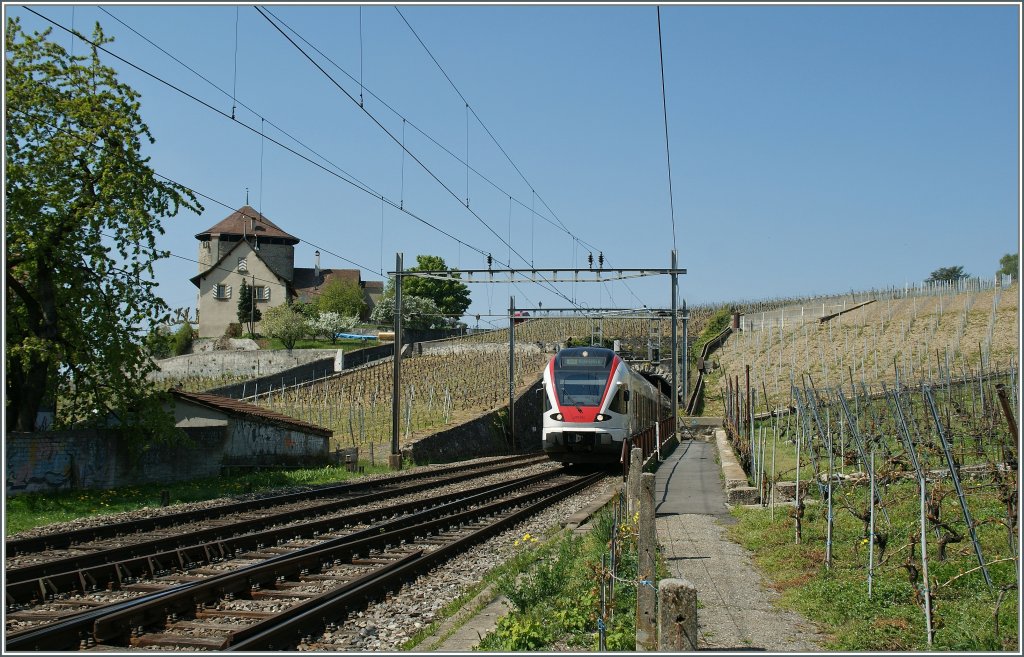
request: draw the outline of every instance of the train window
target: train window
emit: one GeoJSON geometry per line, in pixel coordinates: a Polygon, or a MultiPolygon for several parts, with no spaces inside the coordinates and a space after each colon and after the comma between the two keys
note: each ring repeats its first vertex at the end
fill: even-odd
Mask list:
{"type": "Polygon", "coordinates": [[[540,388],[542,389],[537,390],[537,394],[541,397],[542,401],[542,413],[546,414],[552,408],[549,397],[545,388],[540,388]]]}
{"type": "Polygon", "coordinates": [[[605,372],[601,371],[594,372],[555,370],[555,376],[556,390],[560,403],[569,405],[596,406],[600,403],[603,394],[607,376],[605,372]]]}
{"type": "Polygon", "coordinates": [[[623,414],[627,413],[629,393],[628,388],[624,387],[621,387],[613,398],[612,402],[609,407],[609,411],[619,414],[623,414]]]}

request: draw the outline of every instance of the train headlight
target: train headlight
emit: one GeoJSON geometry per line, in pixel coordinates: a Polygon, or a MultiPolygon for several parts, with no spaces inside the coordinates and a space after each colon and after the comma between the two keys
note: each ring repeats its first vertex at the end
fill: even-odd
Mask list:
{"type": "Polygon", "coordinates": [[[562,421],[564,416],[560,413],[556,413],[549,416],[553,419],[557,421],[562,421]]]}
{"type": "Polygon", "coordinates": [[[595,419],[599,422],[604,421],[611,419],[611,416],[610,416],[606,414],[597,414],[595,419]]]}

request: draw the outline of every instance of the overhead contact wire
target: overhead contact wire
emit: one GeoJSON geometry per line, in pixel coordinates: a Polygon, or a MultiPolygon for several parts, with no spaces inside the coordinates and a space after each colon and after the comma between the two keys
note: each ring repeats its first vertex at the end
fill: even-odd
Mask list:
{"type": "Polygon", "coordinates": [[[669,194],[673,249],[677,250],[676,231],[676,225],[674,211],[674,199],[672,185],[672,177],[670,151],[669,132],[667,110],[667,101],[665,87],[665,80],[664,65],[660,11],[660,5],[657,8],[657,14],[659,49],[659,54],[661,78],[661,92],[663,104],[663,111],[666,157],[667,161],[669,194]]]}
{"type": "MultiPolygon", "coordinates": [[[[414,219],[485,257],[488,252],[470,244],[431,223],[414,213],[401,207],[357,180],[353,180],[326,167],[274,138],[266,137],[267,140],[333,176],[374,197],[381,198],[384,202],[414,219]]],[[[100,45],[93,42],[83,35],[27,7],[21,7],[45,20],[53,25],[74,35],[78,38],[142,73],[227,119],[232,119],[228,114],[203,100],[100,45]]],[[[245,123],[236,119],[233,121],[256,135],[259,131],[245,123]]]]}

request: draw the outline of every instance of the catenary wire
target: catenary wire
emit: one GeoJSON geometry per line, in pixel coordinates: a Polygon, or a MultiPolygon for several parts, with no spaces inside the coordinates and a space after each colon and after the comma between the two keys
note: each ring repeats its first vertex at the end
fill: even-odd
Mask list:
{"type": "Polygon", "coordinates": [[[663,112],[666,156],[667,162],[669,194],[673,249],[677,250],[676,233],[676,225],[674,211],[674,198],[673,194],[668,121],[667,110],[667,102],[665,88],[665,80],[660,7],[658,5],[657,10],[658,38],[659,42],[659,55],[661,79],[661,92],[663,104],[663,112]]]}
{"type": "MultiPolygon", "coordinates": [[[[396,5],[395,10],[434,63],[466,106],[467,110],[473,114],[479,124],[522,179],[530,188],[532,193],[552,215],[558,223],[560,228],[578,242],[586,246],[592,251],[600,251],[601,249],[575,236],[542,197],[536,191],[534,187],[511,158],[500,143],[476,112],[445,70],[441,65],[398,7],[396,5]]],[[[624,281],[624,285],[635,300],[640,301],[628,283],[624,281]]],[[[540,213],[540,217],[550,224],[555,225],[540,213]]],[[[443,149],[458,160],[457,156],[438,144],[443,149]]],[[[525,204],[516,199],[516,202],[525,208],[525,204]]],[[[531,202],[531,213],[534,209],[531,202]]],[[[468,161],[464,163],[468,168],[468,161]]]]}
{"type": "MultiPolygon", "coordinates": [[[[276,29],[341,92],[358,106],[358,101],[341,85],[293,39],[274,21],[278,20],[284,26],[288,25],[275,16],[274,20],[260,7],[254,8],[276,29]]],[[[371,113],[364,107],[359,107],[363,112],[446,191],[455,199],[459,200],[458,195],[449,187],[428,167],[415,155],[371,113]]],[[[466,204],[464,208],[501,242],[508,246],[511,252],[518,256],[524,263],[529,261],[513,247],[478,214],[466,204]]],[[[555,287],[552,282],[545,280],[541,285],[546,285],[550,291],[564,298],[570,300],[555,287]]],[[[522,290],[513,284],[521,294],[522,290]]],[[[507,265],[512,268],[511,261],[507,265]]],[[[289,27],[289,31],[296,32],[289,27]]],[[[524,292],[524,297],[529,298],[524,292]]]]}
{"type": "MultiPolygon", "coordinates": [[[[310,158],[306,156],[285,144],[281,143],[280,141],[270,137],[266,138],[276,145],[323,170],[329,174],[342,180],[362,191],[380,199],[385,203],[406,214],[420,222],[430,227],[448,237],[460,245],[464,245],[482,255],[487,253],[483,250],[468,243],[427,221],[421,217],[388,199],[382,195],[378,194],[367,186],[356,180],[351,180],[345,176],[349,174],[342,175],[330,170],[323,165],[310,159],[310,158]]],[[[120,56],[101,45],[93,42],[92,41],[76,31],[70,29],[54,20],[35,11],[29,7],[23,7],[31,13],[76,37],[98,49],[106,53],[159,82],[164,85],[211,110],[227,118],[231,118],[228,114],[211,105],[205,101],[188,92],[134,63],[120,56]]],[[[546,284],[552,292],[578,307],[570,298],[556,289],[550,281],[545,281],[541,284],[546,284]]],[[[151,44],[164,52],[187,68],[195,74],[205,80],[205,78],[178,60],[155,44],[151,44]]],[[[255,134],[259,133],[256,129],[234,118],[234,122],[235,122],[255,134]]],[[[471,211],[471,213],[475,216],[493,233],[498,237],[500,241],[505,241],[492,229],[475,213],[471,211]]],[[[323,247],[324,252],[330,253],[348,262],[353,262],[338,255],[323,247]]],[[[513,282],[513,286],[529,301],[530,301],[529,297],[513,282]]],[[[362,268],[368,271],[375,271],[374,269],[353,263],[362,268]]],[[[221,201],[214,201],[221,204],[230,209],[234,209],[233,206],[219,202],[221,201]]],[[[574,240],[582,244],[586,243],[573,235],[574,240]]],[[[513,249],[513,250],[525,263],[525,259],[523,256],[513,249]]],[[[294,140],[294,138],[289,135],[283,130],[280,131],[294,140]]],[[[345,90],[338,85],[341,90],[351,97],[345,90]]],[[[313,243],[306,241],[306,243],[316,247],[313,243]]],[[[196,194],[204,197],[205,198],[209,198],[205,195],[201,194],[196,194]]],[[[544,203],[543,199],[538,194],[538,198],[544,203]]],[[[302,146],[315,153],[315,151],[313,151],[304,145],[302,146]]],[[[207,82],[216,87],[217,86],[207,80],[207,82]]],[[[217,87],[221,92],[226,94],[227,93],[217,87]]],[[[327,160],[318,154],[316,155],[327,161],[327,160]]],[[[495,259],[495,261],[501,264],[500,260],[495,259]]],[[[181,186],[190,189],[188,186],[183,185],[181,186]]],[[[306,57],[313,61],[307,54],[306,57]]],[[[140,37],[146,39],[140,33],[140,37]]],[[[254,112],[253,113],[258,116],[258,113],[254,112]]],[[[297,139],[296,142],[302,144],[297,139]]],[[[452,195],[457,199],[457,195],[452,195]]],[[[300,52],[305,53],[299,48],[300,52]]],[[[410,156],[414,157],[410,152],[410,156]]],[[[116,17],[112,16],[117,21],[116,17]]],[[[508,264],[511,268],[511,263],[508,264]]],[[[637,295],[633,294],[634,298],[637,295]]],[[[125,24],[126,27],[131,28],[125,24]]],[[[452,192],[448,190],[450,194],[452,192]]],[[[632,295],[632,290],[630,290],[630,291],[632,295]]],[[[123,21],[118,21],[123,23],[123,21]]],[[[280,31],[279,26],[278,29],[280,31]]]]}
{"type": "MultiPolygon", "coordinates": [[[[369,188],[336,172],[313,160],[285,144],[271,137],[266,138],[270,142],[297,156],[329,174],[376,198],[380,198],[387,204],[462,245],[484,256],[488,255],[487,251],[466,242],[448,232],[429,222],[421,217],[369,188]]],[[[22,8],[36,15],[57,27],[74,35],[78,38],[115,58],[227,119],[231,120],[228,114],[203,100],[100,45],[96,44],[86,37],[43,15],[28,7],[22,8]]],[[[257,129],[236,119],[232,121],[255,134],[260,134],[257,129]]]]}
{"type": "MultiPolygon", "coordinates": [[[[232,113],[231,118],[235,120],[235,106],[237,102],[236,93],[229,93],[216,84],[146,36],[117,16],[111,13],[101,6],[98,8],[133,33],[214,88],[232,99],[232,113]]],[[[381,198],[382,202],[386,202],[384,198],[369,185],[362,181],[357,177],[330,161],[330,159],[313,149],[272,121],[268,119],[251,107],[243,103],[239,103],[243,107],[261,119],[261,123],[265,122],[302,147],[363,187],[368,193],[381,198]]],[[[403,129],[406,122],[411,127],[453,158],[467,166],[476,175],[496,189],[509,196],[517,204],[526,209],[526,204],[514,197],[476,169],[471,167],[430,135],[408,120],[388,103],[379,97],[370,90],[366,89],[367,93],[403,120],[403,129]]],[[[285,24],[286,27],[290,30],[302,41],[330,63],[338,70],[354,82],[358,82],[360,86],[360,107],[363,107],[362,94],[364,87],[361,74],[359,81],[346,71],[315,46],[285,24]]],[[[550,225],[569,234],[572,238],[594,250],[597,248],[572,234],[558,218],[558,225],[542,213],[537,213],[531,202],[531,216],[537,216],[550,225]]],[[[525,177],[487,128],[477,116],[478,121],[512,165],[527,184],[529,184],[525,177]]],[[[625,286],[634,299],[640,301],[628,283],[624,281],[625,286]]],[[[400,200],[397,208],[404,212],[404,202],[400,200]]],[[[530,189],[535,198],[540,198],[534,189],[530,189]]],[[[268,10],[266,11],[276,18],[278,17],[268,10]]],[[[543,199],[540,199],[542,203],[546,204],[543,199]]],[[[403,149],[403,160],[405,154],[403,149]]],[[[375,271],[371,269],[367,271],[375,271]]]]}

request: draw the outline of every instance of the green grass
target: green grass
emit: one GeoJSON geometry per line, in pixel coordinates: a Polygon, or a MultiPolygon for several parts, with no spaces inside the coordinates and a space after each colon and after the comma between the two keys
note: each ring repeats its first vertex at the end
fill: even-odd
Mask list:
{"type": "MultiPolygon", "coordinates": [[[[519,541],[521,552],[497,577],[497,587],[511,602],[513,610],[499,620],[496,629],[482,639],[477,649],[484,651],[531,651],[548,650],[565,645],[576,651],[595,651],[598,646],[597,626],[599,609],[602,556],[606,556],[614,521],[611,507],[606,507],[595,518],[594,529],[582,537],[564,531],[548,542],[519,541]]],[[[620,536],[620,551],[614,598],[608,602],[606,647],[614,651],[632,651],[635,647],[635,622],[636,588],[631,582],[636,580],[636,556],[635,529],[625,527],[620,536]]]]}
{"type": "MultiPolygon", "coordinates": [[[[866,489],[836,491],[832,569],[825,568],[825,509],[820,504],[808,506],[804,519],[802,544],[795,544],[793,520],[780,512],[773,523],[767,510],[742,508],[732,510],[739,522],[730,529],[732,538],[754,552],[755,560],[773,586],[782,593],[780,603],[819,623],[830,637],[825,648],[847,651],[928,650],[923,608],[916,603],[905,563],[910,553],[908,537],[916,532],[919,502],[913,482],[891,485],[883,498],[893,524],[888,527],[878,512],[879,533],[885,532],[888,540],[884,557],[874,571],[872,598],[867,597],[868,554],[863,523],[844,508],[845,503],[858,510],[867,506],[866,489]]],[[[973,548],[963,522],[955,494],[949,494],[942,501],[940,517],[964,534],[963,542],[948,545],[946,561],[939,561],[935,532],[928,530],[928,569],[934,592],[934,649],[952,651],[1016,650],[1019,643],[1017,593],[1010,589],[999,609],[999,636],[995,629],[996,596],[990,593],[979,569],[973,548]]],[[[994,490],[971,483],[968,498],[973,517],[979,522],[978,534],[996,591],[1017,581],[1005,527],[997,523],[1006,513],[994,490]]],[[[919,546],[915,554],[916,567],[921,568],[919,546]]]]}
{"type": "MultiPolygon", "coordinates": [[[[103,490],[83,490],[62,492],[30,493],[6,498],[5,507],[5,536],[54,523],[151,507],[160,507],[161,491],[168,491],[171,504],[196,502],[251,493],[264,493],[280,487],[319,485],[343,481],[361,476],[343,468],[327,466],[313,469],[264,471],[171,484],[155,484],[103,490]]],[[[379,459],[374,467],[368,461],[359,463],[364,464],[364,473],[378,473],[389,472],[387,462],[379,459]]]]}

